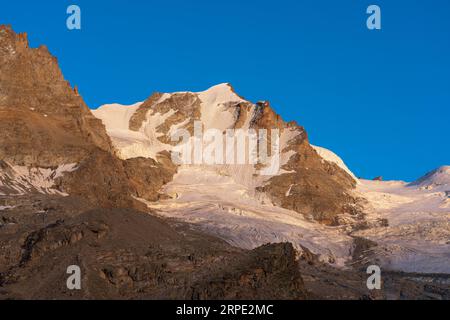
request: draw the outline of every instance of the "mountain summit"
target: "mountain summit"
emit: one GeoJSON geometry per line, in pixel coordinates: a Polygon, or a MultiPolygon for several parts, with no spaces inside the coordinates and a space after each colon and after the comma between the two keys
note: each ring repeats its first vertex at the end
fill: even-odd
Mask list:
{"type": "Polygon", "coordinates": [[[200,123],[203,130],[213,129],[222,132],[229,130],[240,130],[277,129],[280,133],[280,171],[269,176],[261,176],[259,165],[242,165],[202,166],[206,170],[210,169],[233,178],[235,182],[247,187],[254,196],[268,198],[275,205],[294,210],[306,216],[311,217],[326,224],[338,224],[338,215],[349,213],[350,205],[355,203],[350,191],[355,187],[356,179],[338,163],[322,157],[309,143],[305,129],[292,122],[285,122],[267,102],[252,103],[244,99],[236,93],[230,84],[220,84],[201,92],[154,93],[144,102],[131,106],[105,105],[92,112],[103,122],[115,148],[122,159],[149,158],[156,160],[162,152],[173,153],[174,145],[171,141],[171,134],[176,130],[185,130],[193,135],[195,121],[200,123]]]}

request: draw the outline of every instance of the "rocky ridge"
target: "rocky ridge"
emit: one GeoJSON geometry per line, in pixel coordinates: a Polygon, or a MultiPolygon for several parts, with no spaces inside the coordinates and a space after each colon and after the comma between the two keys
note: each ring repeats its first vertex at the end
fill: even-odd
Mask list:
{"type": "Polygon", "coordinates": [[[153,170],[160,166],[150,159],[139,160],[145,168],[153,167],[144,177],[136,171],[136,159],[128,162],[119,159],[102,122],[94,117],[78,92],[64,78],[59,68],[56,58],[51,55],[46,47],[30,48],[26,34],[17,34],[8,26],[0,26],[0,114],[0,158],[3,162],[2,172],[1,176],[9,181],[10,188],[6,189],[6,181],[4,185],[4,194],[13,194],[18,192],[17,188],[11,188],[12,184],[30,192],[47,192],[38,186],[28,183],[38,176],[41,184],[51,184],[52,193],[69,194],[76,196],[84,196],[96,206],[107,207],[125,207],[144,208],[134,197],[140,197],[155,201],[158,197],[158,189],[170,179],[170,174],[174,169],[169,165],[159,170],[153,170]],[[77,169],[60,174],[55,172],[62,166],[71,166],[77,169]],[[21,174],[14,174],[5,167],[21,168],[21,174]],[[148,174],[154,176],[150,184],[148,180],[148,174]],[[43,172],[49,173],[43,178],[43,172]]]}

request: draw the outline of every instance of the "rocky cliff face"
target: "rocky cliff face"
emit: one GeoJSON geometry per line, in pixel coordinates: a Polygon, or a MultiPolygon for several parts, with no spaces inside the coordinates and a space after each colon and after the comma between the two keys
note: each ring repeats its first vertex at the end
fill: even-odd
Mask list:
{"type": "Polygon", "coordinates": [[[350,191],[355,187],[356,182],[350,175],[337,165],[322,158],[309,143],[306,131],[295,122],[287,123],[276,114],[268,102],[259,105],[259,115],[253,122],[255,127],[267,129],[278,128],[283,132],[295,132],[282,143],[281,150],[286,155],[282,168],[284,172],[269,178],[258,190],[268,194],[276,205],[295,211],[328,225],[336,225],[340,214],[350,213],[348,206],[357,202],[351,195],[350,191]]]}
{"type": "MultiPolygon", "coordinates": [[[[31,192],[70,194],[83,197],[90,200],[94,206],[107,207],[143,207],[132,197],[139,197],[154,200],[158,194],[158,190],[168,179],[166,169],[162,168],[160,175],[153,175],[153,179],[147,179],[144,186],[134,160],[129,162],[118,159],[102,122],[93,116],[76,89],[72,88],[64,78],[58,66],[57,59],[50,54],[46,47],[30,48],[26,34],[17,34],[9,27],[0,25],[0,158],[3,162],[3,169],[0,175],[5,182],[3,186],[4,194],[31,192]],[[57,169],[71,165],[71,171],[63,172],[57,169]],[[12,171],[10,167],[20,169],[20,173],[12,171]]],[[[143,169],[152,165],[156,169],[153,160],[141,160],[143,169]]]]}
{"type": "Polygon", "coordinates": [[[52,56],[44,46],[34,49],[29,47],[26,34],[16,34],[8,27],[0,26],[0,129],[2,133],[0,137],[0,158],[13,164],[41,167],[57,166],[64,163],[76,163],[88,155],[92,150],[97,148],[110,152],[112,151],[110,142],[101,122],[94,118],[83,100],[64,78],[59,68],[56,58],[52,56]]]}

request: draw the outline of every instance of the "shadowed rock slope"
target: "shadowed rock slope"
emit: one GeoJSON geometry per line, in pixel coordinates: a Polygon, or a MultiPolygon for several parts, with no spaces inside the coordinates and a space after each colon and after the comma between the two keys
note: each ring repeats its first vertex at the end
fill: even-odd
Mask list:
{"type": "Polygon", "coordinates": [[[211,299],[303,299],[307,297],[300,274],[294,251],[290,244],[269,245],[250,251],[234,248],[217,239],[192,230],[186,225],[180,224],[170,225],[159,219],[146,214],[124,209],[79,211],[77,200],[66,198],[64,204],[59,199],[51,204],[44,200],[49,209],[45,218],[26,211],[27,206],[3,216],[3,220],[10,219],[9,224],[0,226],[0,240],[2,247],[0,258],[0,299],[211,299]],[[82,276],[82,291],[69,291],[66,286],[67,275],[66,270],[69,265],[80,265],[82,276]]]}

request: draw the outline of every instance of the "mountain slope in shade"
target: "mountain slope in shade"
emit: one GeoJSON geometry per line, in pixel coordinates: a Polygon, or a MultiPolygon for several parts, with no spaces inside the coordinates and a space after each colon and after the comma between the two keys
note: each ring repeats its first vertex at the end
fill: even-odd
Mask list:
{"type": "MultiPolygon", "coordinates": [[[[232,177],[235,182],[248,188],[254,197],[265,197],[275,205],[296,211],[326,224],[337,224],[337,215],[351,212],[355,201],[350,194],[356,183],[352,176],[333,161],[324,161],[309,143],[305,130],[294,122],[288,123],[284,121],[273,111],[268,102],[251,103],[239,96],[229,84],[220,84],[203,92],[155,93],[143,103],[128,106],[106,105],[92,112],[102,120],[121,159],[129,159],[140,157],[155,159],[160,152],[173,152],[174,144],[171,140],[171,133],[178,129],[184,129],[192,134],[194,129],[194,121],[200,121],[204,130],[216,129],[222,132],[228,129],[268,129],[278,129],[280,133],[280,171],[270,175],[260,174],[268,167],[263,165],[201,165],[205,170],[212,169],[221,174],[232,177]]],[[[270,132],[268,138],[268,148],[270,149],[270,132]]]]}
{"type": "Polygon", "coordinates": [[[443,187],[447,186],[448,190],[445,191],[450,191],[450,166],[443,166],[428,173],[424,176],[417,180],[409,184],[409,186],[413,187],[434,188],[439,187],[443,187]]]}
{"type": "Polygon", "coordinates": [[[302,281],[295,257],[295,252],[290,244],[272,244],[250,251],[231,247],[219,239],[194,231],[186,225],[180,224],[173,225],[150,215],[128,209],[92,209],[85,211],[79,199],[55,197],[51,199],[37,198],[31,204],[21,203],[19,208],[0,209],[0,242],[2,246],[0,253],[0,299],[203,299],[303,299],[308,297],[302,281]],[[73,264],[81,266],[83,276],[82,290],[71,291],[66,288],[67,277],[66,268],[73,264]]]}
{"type": "Polygon", "coordinates": [[[382,225],[357,231],[352,235],[372,240],[376,245],[366,251],[359,259],[377,259],[379,264],[386,269],[393,270],[402,270],[408,272],[441,273],[450,274],[450,218],[449,185],[441,185],[437,187],[436,181],[445,182],[442,175],[442,170],[436,170],[433,174],[421,179],[419,185],[413,185],[400,181],[373,181],[361,180],[357,190],[368,202],[365,209],[367,222],[375,219],[385,221],[382,225]]]}

